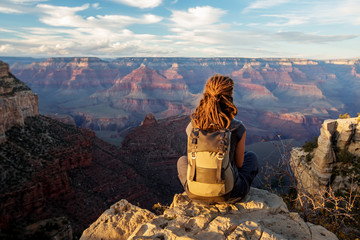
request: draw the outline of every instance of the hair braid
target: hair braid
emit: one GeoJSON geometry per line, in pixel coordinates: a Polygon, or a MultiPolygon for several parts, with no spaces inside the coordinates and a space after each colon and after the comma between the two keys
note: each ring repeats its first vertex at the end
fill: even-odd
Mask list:
{"type": "Polygon", "coordinates": [[[195,111],[191,116],[196,126],[201,129],[209,131],[215,131],[221,129],[228,128],[231,121],[237,113],[237,108],[233,103],[233,99],[232,95],[233,93],[234,83],[232,79],[227,76],[223,76],[217,74],[210,78],[209,78],[205,86],[203,97],[195,111]]]}

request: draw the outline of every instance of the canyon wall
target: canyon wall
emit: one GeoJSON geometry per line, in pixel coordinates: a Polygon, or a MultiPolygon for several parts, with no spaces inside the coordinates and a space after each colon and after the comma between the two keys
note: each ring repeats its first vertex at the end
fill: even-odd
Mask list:
{"type": "Polygon", "coordinates": [[[6,132],[7,140],[0,144],[0,164],[1,176],[0,183],[2,187],[0,191],[0,230],[16,225],[23,226],[47,218],[63,216],[70,220],[75,233],[79,233],[111,204],[123,198],[127,199],[131,202],[146,208],[151,208],[153,204],[162,200],[157,190],[150,184],[146,180],[143,174],[122,158],[125,153],[118,148],[97,138],[91,130],[83,129],[62,123],[40,115],[26,118],[23,126],[15,126],[6,132]]]}
{"type": "Polygon", "coordinates": [[[0,233],[7,229],[18,229],[32,223],[45,219],[57,217],[65,217],[70,221],[76,235],[80,232],[111,204],[123,198],[150,209],[153,204],[161,200],[156,189],[152,187],[140,173],[123,159],[124,152],[118,148],[97,138],[92,130],[77,128],[70,119],[58,116],[60,120],[73,125],[69,125],[38,114],[38,98],[27,86],[11,74],[7,64],[1,62],[0,66],[1,88],[0,101],[1,105],[0,118],[2,138],[0,145],[0,233]],[[92,206],[91,210],[86,208],[92,206]]]}
{"type": "Polygon", "coordinates": [[[291,157],[292,168],[299,183],[298,187],[303,188],[311,194],[315,195],[320,191],[328,191],[330,186],[334,191],[341,190],[349,190],[354,187],[351,183],[359,184],[360,174],[358,168],[360,164],[360,117],[353,118],[330,120],[325,120],[320,131],[320,135],[317,141],[317,146],[313,151],[305,152],[305,150],[300,148],[296,148],[292,150],[291,157]]]}
{"type": "Polygon", "coordinates": [[[354,99],[359,99],[360,95],[356,89],[360,88],[359,60],[343,61],[329,61],[294,59],[213,58],[120,58],[106,61],[98,58],[52,58],[45,60],[35,60],[29,65],[29,59],[12,60],[12,72],[27,83],[40,97],[40,109],[42,113],[68,115],[73,118],[77,125],[99,131],[109,131],[109,136],[123,138],[126,129],[139,125],[148,112],[152,112],[158,119],[183,114],[188,115],[197,105],[206,80],[215,73],[229,75],[235,82],[234,101],[239,110],[238,117],[251,129],[248,143],[271,139],[278,134],[303,141],[319,134],[320,125],[323,120],[336,117],[341,113],[348,112],[352,115],[356,114],[359,106],[354,99]],[[299,121],[300,113],[306,124],[299,121]],[[278,126],[285,126],[284,131],[278,126]]]}
{"type": "Polygon", "coordinates": [[[0,61],[0,142],[5,141],[5,132],[13,126],[24,126],[24,118],[31,116],[35,116],[39,114],[38,102],[38,96],[31,91],[25,84],[12,75],[9,71],[9,64],[0,61]]]}

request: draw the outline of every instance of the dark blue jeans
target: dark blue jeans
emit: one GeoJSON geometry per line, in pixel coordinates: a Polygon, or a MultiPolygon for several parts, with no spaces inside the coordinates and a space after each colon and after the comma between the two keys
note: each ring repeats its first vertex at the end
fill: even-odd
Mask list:
{"type": "MultiPolygon", "coordinates": [[[[245,152],[243,165],[241,168],[237,168],[233,163],[234,175],[234,187],[231,193],[231,198],[244,198],[248,193],[250,189],[251,184],[258,173],[258,159],[256,154],[252,152],[245,152]]],[[[185,187],[188,162],[187,156],[183,156],[178,159],[177,165],[178,175],[180,182],[185,187]]]]}
{"type": "Polygon", "coordinates": [[[237,168],[234,163],[234,166],[233,164],[234,174],[234,187],[231,193],[231,198],[244,198],[248,193],[250,189],[250,187],[253,181],[258,173],[259,170],[258,161],[257,155],[253,152],[245,152],[243,164],[241,168],[237,168]]]}

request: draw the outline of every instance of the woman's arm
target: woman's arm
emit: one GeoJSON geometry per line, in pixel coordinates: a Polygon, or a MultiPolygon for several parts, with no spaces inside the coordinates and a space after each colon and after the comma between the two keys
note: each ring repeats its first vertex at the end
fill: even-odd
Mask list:
{"type": "Polygon", "coordinates": [[[241,168],[243,164],[244,158],[245,147],[246,131],[245,131],[240,141],[237,143],[235,152],[235,156],[236,166],[239,168],[241,168]]]}

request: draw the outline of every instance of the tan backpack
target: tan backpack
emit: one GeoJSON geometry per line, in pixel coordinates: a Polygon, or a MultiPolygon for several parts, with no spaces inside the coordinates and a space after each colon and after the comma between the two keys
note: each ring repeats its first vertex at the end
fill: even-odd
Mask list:
{"type": "Polygon", "coordinates": [[[194,127],[188,137],[188,143],[187,147],[188,155],[187,183],[185,188],[187,193],[190,198],[210,202],[219,202],[226,201],[229,197],[234,185],[234,178],[233,169],[230,163],[229,157],[231,132],[227,129],[219,130],[215,132],[208,132],[194,127]]]}

